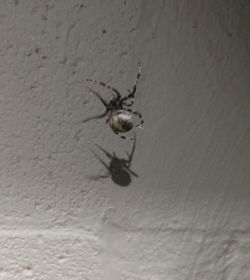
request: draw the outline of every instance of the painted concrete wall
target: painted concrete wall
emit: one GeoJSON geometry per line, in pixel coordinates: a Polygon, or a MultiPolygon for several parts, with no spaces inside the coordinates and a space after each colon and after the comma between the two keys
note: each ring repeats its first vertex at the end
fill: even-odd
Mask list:
{"type": "MultiPolygon", "coordinates": [[[[250,112],[249,80],[250,66],[250,1],[213,0],[209,1],[160,0],[154,1],[87,0],[61,1],[2,1],[0,8],[0,280],[24,279],[83,280],[99,279],[116,280],[218,280],[248,280],[250,273],[250,112]],[[145,122],[144,130],[137,129],[135,141],[121,139],[114,135],[103,119],[82,123],[83,120],[104,110],[103,105],[83,83],[86,78],[100,79],[113,85],[126,95],[126,89],[131,88],[135,80],[138,60],[142,62],[143,74],[138,87],[134,108],[142,112],[145,122]]],[[[113,96],[109,91],[92,84],[91,88],[106,98],[113,96]]]]}

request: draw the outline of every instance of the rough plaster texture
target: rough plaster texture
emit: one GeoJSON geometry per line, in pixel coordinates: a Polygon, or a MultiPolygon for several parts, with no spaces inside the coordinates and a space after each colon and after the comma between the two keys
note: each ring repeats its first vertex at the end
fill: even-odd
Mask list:
{"type": "MultiPolygon", "coordinates": [[[[123,1],[117,0],[5,1],[0,2],[0,237],[0,280],[42,279],[65,280],[73,279],[144,280],[218,280],[250,280],[250,98],[249,94],[250,52],[250,3],[245,0],[234,1],[222,0],[201,1],[193,0],[123,1]],[[124,168],[117,173],[109,174],[99,158],[110,164],[124,164],[133,147],[133,141],[124,141],[114,135],[102,119],[82,124],[82,120],[103,110],[102,104],[82,83],[88,77],[104,80],[124,91],[132,86],[136,76],[138,59],[143,64],[143,76],[139,86],[135,107],[142,112],[145,120],[145,130],[138,130],[133,157],[130,168],[136,174],[132,175],[124,168]],[[107,151],[113,157],[109,158],[95,144],[107,151]],[[119,159],[114,158],[113,151],[119,159]]],[[[93,86],[103,97],[111,96],[106,90],[93,86]]]]}

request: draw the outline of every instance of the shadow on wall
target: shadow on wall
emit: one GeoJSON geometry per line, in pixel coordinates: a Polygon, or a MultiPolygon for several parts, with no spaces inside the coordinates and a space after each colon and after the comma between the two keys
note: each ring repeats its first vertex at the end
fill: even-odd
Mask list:
{"type": "Polygon", "coordinates": [[[103,175],[91,176],[91,178],[95,180],[103,178],[111,177],[112,181],[116,184],[123,187],[127,187],[131,182],[131,175],[138,178],[138,174],[131,170],[130,168],[136,145],[136,138],[134,134],[134,140],[132,149],[130,155],[127,151],[127,159],[122,158],[118,158],[115,153],[111,154],[98,145],[96,143],[96,147],[97,147],[105,154],[109,161],[108,163],[107,163],[93,151],[93,152],[95,156],[104,166],[107,170],[108,174],[103,175]]]}

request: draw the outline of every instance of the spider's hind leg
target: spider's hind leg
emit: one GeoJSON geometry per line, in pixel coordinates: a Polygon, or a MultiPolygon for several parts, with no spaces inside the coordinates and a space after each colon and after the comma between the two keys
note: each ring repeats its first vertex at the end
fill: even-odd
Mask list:
{"type": "MultiPolygon", "coordinates": [[[[112,131],[118,136],[123,139],[123,140],[128,139],[126,136],[118,134],[120,133],[114,130],[112,131]]],[[[136,140],[133,138],[129,138],[130,141],[131,140],[136,140]]]]}
{"type": "Polygon", "coordinates": [[[136,127],[143,128],[144,120],[142,117],[142,114],[140,112],[131,110],[132,109],[127,108],[126,111],[130,112],[135,115],[138,116],[139,120],[140,118],[140,123],[136,125],[136,127]]]}

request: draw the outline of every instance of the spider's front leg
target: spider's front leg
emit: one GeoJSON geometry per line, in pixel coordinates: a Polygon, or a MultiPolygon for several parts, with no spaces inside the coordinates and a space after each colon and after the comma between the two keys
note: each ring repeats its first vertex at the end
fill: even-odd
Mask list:
{"type": "Polygon", "coordinates": [[[134,96],[131,96],[131,92],[128,88],[127,90],[129,93],[129,95],[123,98],[123,105],[124,105],[128,107],[132,107],[132,106],[134,103],[134,96]],[[124,100],[128,100],[131,99],[130,102],[131,103],[128,103],[124,100]]]}
{"type": "Polygon", "coordinates": [[[95,83],[107,88],[115,93],[118,99],[122,98],[121,97],[121,95],[118,90],[111,86],[106,84],[107,83],[105,83],[101,81],[90,79],[86,79],[86,81],[95,83]]]}
{"type": "Polygon", "coordinates": [[[141,76],[141,65],[139,61],[138,63],[138,71],[135,83],[133,87],[132,91],[128,90],[129,94],[121,99],[123,100],[121,101],[125,101],[132,98],[132,105],[128,105],[128,106],[132,106],[134,101],[133,101],[135,93],[136,93],[138,83],[141,76]]]}
{"type": "Polygon", "coordinates": [[[105,112],[101,114],[96,116],[90,117],[82,121],[82,123],[84,123],[94,119],[99,119],[103,118],[108,114],[108,110],[105,111],[105,112]]]}
{"type": "Polygon", "coordinates": [[[112,115],[111,111],[108,111],[108,116],[106,120],[106,123],[109,123],[112,116],[112,115]]]}

